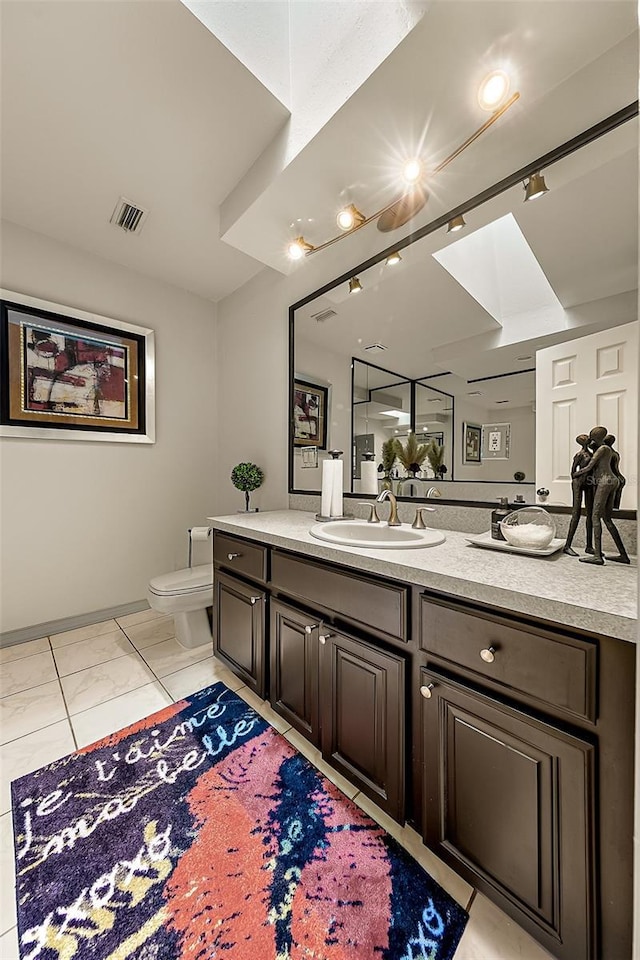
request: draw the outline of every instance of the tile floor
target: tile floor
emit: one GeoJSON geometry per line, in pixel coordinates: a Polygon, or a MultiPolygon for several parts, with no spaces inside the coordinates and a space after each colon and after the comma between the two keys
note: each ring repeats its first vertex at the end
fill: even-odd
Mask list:
{"type": "Polygon", "coordinates": [[[455,960],[549,960],[549,955],[513,922],[427,850],[414,830],[396,823],[322,760],[318,752],[213,656],[210,646],[188,652],[175,641],[172,618],[148,610],[0,650],[0,960],[18,960],[14,890],[15,881],[9,781],[113,732],[219,679],[240,695],[355,802],[394,836],[462,906],[470,910],[470,919],[457,952],[455,960]]]}

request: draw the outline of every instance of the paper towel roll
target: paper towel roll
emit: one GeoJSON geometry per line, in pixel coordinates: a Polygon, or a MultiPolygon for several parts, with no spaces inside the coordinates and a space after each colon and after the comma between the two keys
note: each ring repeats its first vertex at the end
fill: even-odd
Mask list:
{"type": "Polygon", "coordinates": [[[331,505],[331,511],[330,516],[335,517],[341,517],[343,514],[343,460],[336,459],[331,462],[332,472],[331,505]]]}
{"type": "Polygon", "coordinates": [[[322,517],[327,517],[331,516],[331,509],[333,482],[333,472],[334,460],[324,460],[322,466],[321,504],[321,508],[320,512],[322,517]]]}
{"type": "Polygon", "coordinates": [[[361,479],[360,490],[362,494],[378,494],[377,465],[372,461],[363,461],[360,466],[361,468],[361,479]]]}
{"type": "Polygon", "coordinates": [[[190,538],[192,542],[203,541],[207,541],[211,534],[211,528],[202,526],[198,526],[190,528],[190,538]]]}

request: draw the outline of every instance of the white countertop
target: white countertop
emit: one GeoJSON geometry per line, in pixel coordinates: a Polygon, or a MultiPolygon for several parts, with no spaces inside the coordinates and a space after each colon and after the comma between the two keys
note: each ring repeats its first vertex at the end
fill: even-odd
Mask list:
{"type": "Polygon", "coordinates": [[[637,639],[637,569],[635,559],[630,566],[608,563],[601,567],[587,565],[560,552],[549,557],[533,557],[479,548],[468,543],[464,533],[446,530],[446,542],[438,546],[413,549],[383,549],[357,548],[331,544],[313,538],[309,531],[316,523],[313,513],[295,509],[207,518],[213,527],[221,531],[253,538],[261,542],[364,571],[438,590],[467,599],[635,643],[637,639]]]}

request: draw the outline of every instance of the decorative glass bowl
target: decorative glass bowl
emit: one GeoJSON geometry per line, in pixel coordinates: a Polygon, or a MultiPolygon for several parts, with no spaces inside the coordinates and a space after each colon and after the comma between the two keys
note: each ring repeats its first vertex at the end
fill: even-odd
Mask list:
{"type": "Polygon", "coordinates": [[[500,527],[506,541],[513,546],[533,550],[537,549],[542,550],[547,548],[555,537],[556,533],[556,525],[552,516],[542,507],[532,506],[515,510],[500,522],[500,527]]]}

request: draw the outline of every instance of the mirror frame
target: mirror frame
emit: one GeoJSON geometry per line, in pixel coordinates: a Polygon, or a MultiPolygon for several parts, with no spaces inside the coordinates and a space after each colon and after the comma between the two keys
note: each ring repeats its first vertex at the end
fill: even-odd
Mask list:
{"type": "MultiPolygon", "coordinates": [[[[291,305],[288,312],[289,322],[288,457],[288,495],[319,496],[320,491],[299,489],[294,487],[294,423],[291,413],[293,409],[295,366],[295,312],[315,299],[384,260],[392,253],[403,249],[426,236],[446,226],[453,218],[466,214],[525,180],[541,169],[547,169],[584,147],[638,116],[640,103],[636,100],[543,155],[539,157],[418,229],[410,233],[367,260],[352,267],[342,274],[291,305]]],[[[442,498],[437,503],[466,507],[495,508],[495,499],[487,501],[442,498]]],[[[571,514],[571,506],[549,505],[544,506],[550,513],[571,514]]],[[[637,510],[618,510],[615,517],[622,519],[637,519],[637,510]]],[[[344,491],[344,498],[361,500],[375,496],[344,491]]],[[[399,494],[398,501],[420,502],[421,498],[404,497],[399,494]]],[[[353,415],[351,415],[351,435],[353,443],[353,415]]],[[[353,366],[350,378],[353,385],[353,366]]],[[[349,464],[349,478],[353,469],[349,464]]]]}

